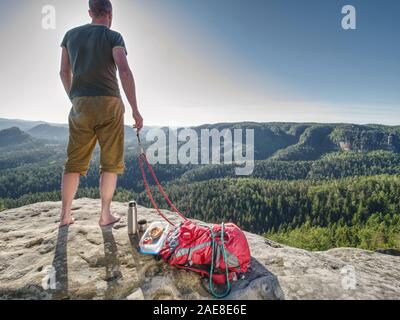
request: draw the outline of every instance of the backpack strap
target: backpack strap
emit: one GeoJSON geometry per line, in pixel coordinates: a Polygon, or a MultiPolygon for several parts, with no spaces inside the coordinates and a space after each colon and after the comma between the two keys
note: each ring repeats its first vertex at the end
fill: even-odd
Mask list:
{"type": "MultiPolygon", "coordinates": [[[[207,281],[210,277],[210,273],[206,270],[198,268],[194,266],[179,265],[175,265],[176,268],[195,272],[201,275],[203,278],[207,278],[207,281]]],[[[217,274],[213,273],[212,278],[215,283],[222,283],[222,284],[226,282],[226,277],[225,273],[223,274],[217,274]]],[[[229,275],[229,280],[233,280],[237,279],[237,276],[235,272],[230,272],[229,275]]],[[[210,293],[211,293],[210,289],[206,287],[205,289],[210,293]]]]}
{"type": "Polygon", "coordinates": [[[231,284],[229,278],[229,269],[226,252],[225,248],[224,235],[224,223],[222,223],[221,234],[221,249],[223,257],[225,263],[226,283],[227,287],[225,291],[221,294],[216,293],[213,286],[213,279],[214,265],[215,243],[215,237],[212,225],[210,229],[212,241],[212,255],[210,273],[209,284],[211,293],[215,298],[220,299],[227,297],[230,293],[231,291],[231,284]]]}

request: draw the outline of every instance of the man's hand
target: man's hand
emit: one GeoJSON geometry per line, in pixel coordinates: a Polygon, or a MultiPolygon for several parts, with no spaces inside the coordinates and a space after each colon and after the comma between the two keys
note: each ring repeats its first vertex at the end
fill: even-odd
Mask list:
{"type": "Polygon", "coordinates": [[[135,127],[139,133],[142,130],[143,126],[143,119],[140,113],[137,111],[138,112],[133,112],[133,117],[135,121],[135,127]]]}

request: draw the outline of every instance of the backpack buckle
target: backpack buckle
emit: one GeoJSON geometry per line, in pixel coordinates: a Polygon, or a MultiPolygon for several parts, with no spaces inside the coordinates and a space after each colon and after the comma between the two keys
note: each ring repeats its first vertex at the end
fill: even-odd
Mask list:
{"type": "Polygon", "coordinates": [[[192,260],[188,260],[185,265],[185,267],[192,267],[193,264],[192,260]]]}

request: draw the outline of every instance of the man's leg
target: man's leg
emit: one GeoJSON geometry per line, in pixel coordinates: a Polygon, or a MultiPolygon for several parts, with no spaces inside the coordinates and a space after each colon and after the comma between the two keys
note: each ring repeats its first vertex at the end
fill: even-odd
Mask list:
{"type": "Polygon", "coordinates": [[[124,170],[124,106],[121,98],[111,97],[98,97],[98,106],[102,111],[101,118],[97,118],[96,134],[101,148],[100,157],[100,169],[101,173],[100,184],[100,192],[102,205],[102,209],[100,221],[100,226],[110,225],[120,220],[120,217],[112,214],[110,208],[112,200],[117,184],[117,175],[123,174],[124,170]],[[105,123],[104,119],[113,119],[105,123]]]}
{"type": "Polygon", "coordinates": [[[120,219],[120,217],[111,213],[111,203],[113,198],[117,183],[117,174],[108,172],[103,172],[100,177],[100,192],[102,207],[100,222],[99,222],[101,226],[106,226],[118,222],[120,219]]]}
{"type": "Polygon", "coordinates": [[[77,97],[73,99],[73,104],[69,116],[69,139],[67,151],[67,160],[65,164],[62,186],[62,202],[63,204],[61,220],[61,225],[71,224],[74,222],[71,213],[72,202],[78,189],[80,176],[86,176],[89,166],[91,158],[97,142],[97,138],[94,131],[93,117],[96,109],[95,100],[90,97],[77,97]]]}
{"type": "Polygon", "coordinates": [[[72,202],[74,198],[78,188],[79,184],[80,174],[78,173],[64,173],[62,181],[62,207],[60,227],[67,225],[73,224],[74,220],[71,214],[72,202]]]}

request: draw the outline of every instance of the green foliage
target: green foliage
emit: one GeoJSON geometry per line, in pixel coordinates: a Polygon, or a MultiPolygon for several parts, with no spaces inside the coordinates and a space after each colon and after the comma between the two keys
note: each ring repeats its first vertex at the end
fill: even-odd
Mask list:
{"type": "MultiPolygon", "coordinates": [[[[351,152],[340,152],[328,153],[318,160],[312,161],[278,161],[272,160],[256,161],[254,171],[251,177],[272,180],[294,180],[305,179],[318,180],[335,179],[353,176],[366,176],[386,174],[400,174],[400,154],[386,151],[377,151],[369,153],[351,152]]],[[[234,165],[210,165],[198,167],[183,174],[182,180],[186,182],[201,181],[227,177],[236,178],[234,165]]]]}
{"type": "Polygon", "coordinates": [[[329,138],[329,135],[332,131],[334,127],[331,125],[319,125],[313,125],[307,128],[301,136],[297,144],[292,145],[284,149],[279,150],[271,159],[276,160],[284,160],[288,161],[293,160],[314,160],[319,158],[323,154],[330,151],[338,149],[332,142],[329,138]]]}
{"type": "Polygon", "coordinates": [[[352,176],[365,176],[387,174],[400,174],[400,154],[387,151],[376,151],[367,153],[359,152],[339,152],[326,154],[324,157],[319,160],[314,162],[308,174],[307,178],[312,179],[334,179],[352,176]]]}
{"type": "MultiPolygon", "coordinates": [[[[20,159],[19,162],[26,162],[23,157],[36,157],[36,161],[30,164],[23,164],[18,167],[8,169],[0,170],[0,198],[17,198],[30,193],[37,193],[50,192],[60,188],[63,166],[65,155],[65,150],[61,155],[53,152],[54,157],[49,155],[46,151],[41,150],[37,152],[32,152],[28,155],[21,151],[21,152],[8,156],[12,159],[20,159]],[[63,159],[62,162],[60,159],[56,160],[56,156],[63,159]]],[[[137,192],[143,191],[143,185],[141,173],[139,167],[138,158],[137,154],[132,153],[128,153],[125,160],[126,164],[126,172],[119,180],[119,187],[137,192]]],[[[155,165],[154,168],[160,181],[163,182],[176,179],[185,172],[193,168],[193,166],[171,165],[155,165]]],[[[87,177],[82,178],[80,186],[83,188],[95,188],[98,186],[99,174],[99,155],[96,151],[89,171],[87,177]]],[[[2,161],[9,162],[5,157],[4,161],[0,155],[0,166],[2,165],[2,161]]],[[[153,183],[151,178],[149,182],[153,183]]]]}
{"type": "MultiPolygon", "coordinates": [[[[390,127],[374,125],[363,126],[339,124],[247,123],[209,125],[195,128],[198,132],[202,129],[255,129],[255,168],[252,176],[245,178],[236,177],[234,165],[212,166],[155,165],[154,168],[160,181],[179,208],[191,217],[210,222],[232,221],[248,231],[263,234],[282,243],[312,250],[324,250],[329,248],[350,246],[368,249],[400,247],[400,192],[400,127],[390,127]]],[[[66,153],[66,146],[61,139],[55,144],[45,145],[46,141],[36,138],[58,135],[62,138],[66,130],[40,126],[31,132],[37,135],[33,138],[18,129],[0,130],[0,210],[46,201],[59,201],[61,179],[66,153]]],[[[150,206],[143,184],[138,162],[138,153],[126,151],[126,172],[119,180],[119,187],[113,200],[126,202],[136,198],[144,206],[150,206]]],[[[99,198],[98,182],[99,174],[99,152],[97,148],[87,177],[81,179],[81,186],[76,197],[99,198]]],[[[126,144],[135,150],[137,146],[131,129],[126,129],[130,142],[126,144]]],[[[156,192],[156,199],[164,209],[168,207],[156,192]]]]}
{"type": "Polygon", "coordinates": [[[381,214],[374,214],[368,219],[366,223],[348,226],[347,225],[333,224],[329,227],[324,227],[312,226],[308,223],[288,231],[284,230],[266,233],[265,236],[275,241],[286,244],[290,246],[302,248],[309,250],[325,250],[337,247],[357,247],[370,250],[393,248],[400,248],[400,215],[395,215],[391,217],[382,218],[381,214]]]}
{"type": "Polygon", "coordinates": [[[347,124],[345,125],[336,126],[332,133],[330,135],[330,139],[336,144],[345,143],[353,150],[366,152],[376,150],[384,150],[400,152],[400,132],[399,127],[390,127],[375,125],[355,125],[347,124]]]}
{"type": "MultiPolygon", "coordinates": [[[[61,192],[58,190],[50,192],[32,193],[26,194],[20,197],[15,199],[11,198],[0,199],[0,211],[7,210],[5,209],[15,208],[39,202],[54,201],[61,201],[61,192]]],[[[120,202],[129,202],[138,197],[138,195],[134,193],[124,189],[118,188],[115,193],[113,200],[120,202]]],[[[75,199],[83,198],[98,199],[100,198],[99,189],[97,188],[80,188],[77,193],[75,199]]]]}
{"type": "MultiPolygon", "coordinates": [[[[383,175],[367,177],[354,177],[337,180],[320,181],[312,180],[282,181],[271,181],[259,179],[218,179],[188,184],[171,184],[167,187],[169,195],[181,210],[189,213],[190,217],[211,222],[232,221],[246,230],[267,235],[282,242],[303,248],[323,250],[339,246],[351,246],[370,249],[381,247],[399,246],[398,237],[400,213],[400,176],[383,175]]],[[[141,193],[138,200],[145,205],[150,205],[146,195],[141,193]]],[[[156,194],[157,203],[163,204],[162,196],[156,194]]],[[[169,208],[164,202],[163,208],[169,208]]]]}

